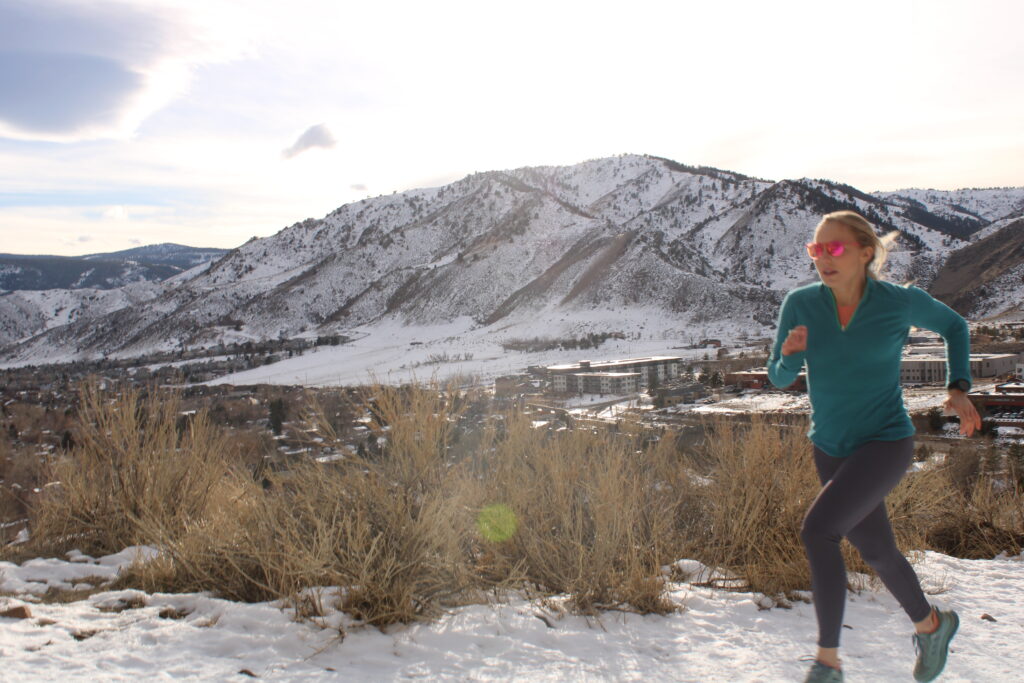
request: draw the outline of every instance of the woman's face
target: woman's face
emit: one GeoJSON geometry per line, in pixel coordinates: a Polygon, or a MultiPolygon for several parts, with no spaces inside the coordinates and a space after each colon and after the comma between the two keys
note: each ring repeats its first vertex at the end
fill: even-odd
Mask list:
{"type": "Polygon", "coordinates": [[[862,247],[856,240],[853,230],[844,224],[833,222],[826,222],[815,230],[814,241],[821,243],[837,241],[845,243],[842,255],[834,256],[823,250],[818,258],[814,261],[816,269],[822,281],[830,287],[843,289],[857,284],[866,277],[866,267],[873,255],[874,247],[862,247]]]}

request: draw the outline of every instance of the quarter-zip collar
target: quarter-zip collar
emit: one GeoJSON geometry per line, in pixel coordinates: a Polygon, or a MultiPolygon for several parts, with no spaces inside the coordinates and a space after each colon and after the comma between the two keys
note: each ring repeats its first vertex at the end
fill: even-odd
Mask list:
{"type": "Polygon", "coordinates": [[[838,305],[834,293],[828,286],[823,283],[820,284],[822,294],[831,304],[836,323],[841,331],[845,332],[857,317],[868,298],[870,293],[877,285],[876,280],[869,276],[866,279],[864,290],[851,318],[847,325],[843,326],[839,318],[838,305]]]}

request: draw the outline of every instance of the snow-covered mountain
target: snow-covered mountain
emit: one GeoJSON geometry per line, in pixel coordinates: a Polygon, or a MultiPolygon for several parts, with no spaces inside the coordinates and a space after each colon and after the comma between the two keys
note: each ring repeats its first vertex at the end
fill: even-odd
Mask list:
{"type": "Polygon", "coordinates": [[[937,229],[945,230],[962,237],[969,237],[979,229],[997,221],[1019,217],[1024,211],[1024,188],[991,188],[987,189],[966,189],[947,191],[912,189],[875,193],[875,196],[903,206],[905,211],[912,217],[916,215],[937,229]],[[941,219],[938,223],[925,214],[941,219]]]}
{"type": "Polygon", "coordinates": [[[722,170],[690,167],[657,157],[626,155],[561,167],[534,167],[474,174],[444,187],[418,189],[347,204],[320,219],[299,222],[270,237],[251,240],[205,268],[175,278],[144,305],[131,305],[101,317],[52,329],[7,349],[2,355],[7,363],[105,354],[132,355],[148,351],[260,338],[331,333],[390,320],[427,325],[468,317],[480,326],[513,328],[523,322],[550,321],[550,334],[564,333],[582,320],[636,319],[627,314],[642,309],[686,327],[724,320],[757,334],[771,326],[784,291],[815,277],[802,246],[823,213],[844,208],[859,210],[882,230],[901,233],[889,272],[890,279],[928,286],[953,251],[970,245],[970,235],[1024,206],[1024,189],[915,195],[921,190],[873,195],[825,180],[761,180],[722,170]]]}
{"type": "Polygon", "coordinates": [[[113,289],[67,289],[29,290],[0,292],[0,344],[3,340],[14,341],[27,338],[44,331],[73,323],[86,324],[90,321],[126,307],[141,304],[152,299],[163,291],[161,284],[144,280],[113,289]]]}
{"type": "Polygon", "coordinates": [[[161,243],[159,244],[142,246],[115,252],[91,254],[81,257],[87,260],[116,261],[166,265],[173,266],[182,272],[217,259],[227,253],[228,249],[194,247],[173,243],[161,243]]]}
{"type": "Polygon", "coordinates": [[[228,250],[197,248],[168,243],[114,252],[73,257],[38,255],[0,254],[0,290],[113,289],[137,282],[158,282],[223,256],[228,250]]]}

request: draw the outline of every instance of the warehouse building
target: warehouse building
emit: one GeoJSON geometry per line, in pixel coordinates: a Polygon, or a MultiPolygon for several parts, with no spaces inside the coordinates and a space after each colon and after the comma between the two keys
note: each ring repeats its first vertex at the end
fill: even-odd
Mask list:
{"type": "MultiPolygon", "coordinates": [[[[910,354],[903,357],[901,365],[900,383],[941,383],[946,381],[946,355],[928,354],[910,354]]],[[[1019,360],[1018,354],[970,354],[970,370],[972,378],[990,378],[1013,374],[1019,360]]]]}

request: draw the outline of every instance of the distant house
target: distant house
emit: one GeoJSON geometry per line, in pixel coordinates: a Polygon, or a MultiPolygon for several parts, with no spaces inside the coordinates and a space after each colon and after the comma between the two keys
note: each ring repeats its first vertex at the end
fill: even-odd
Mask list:
{"type": "Polygon", "coordinates": [[[697,346],[700,347],[706,347],[711,346],[717,348],[721,348],[722,344],[721,340],[717,339],[704,339],[699,342],[697,346]]]}
{"type": "Polygon", "coordinates": [[[495,397],[510,397],[518,394],[533,393],[536,389],[529,375],[508,375],[496,377],[494,383],[494,391],[495,397]]]}
{"type": "Polygon", "coordinates": [[[698,382],[693,382],[675,386],[660,388],[657,390],[656,401],[656,405],[665,406],[675,405],[681,403],[692,403],[709,395],[707,388],[702,384],[698,382]]]}
{"type": "Polygon", "coordinates": [[[511,396],[514,392],[519,382],[519,378],[512,376],[503,376],[499,377],[496,377],[494,383],[494,390],[495,396],[511,396]]]}

